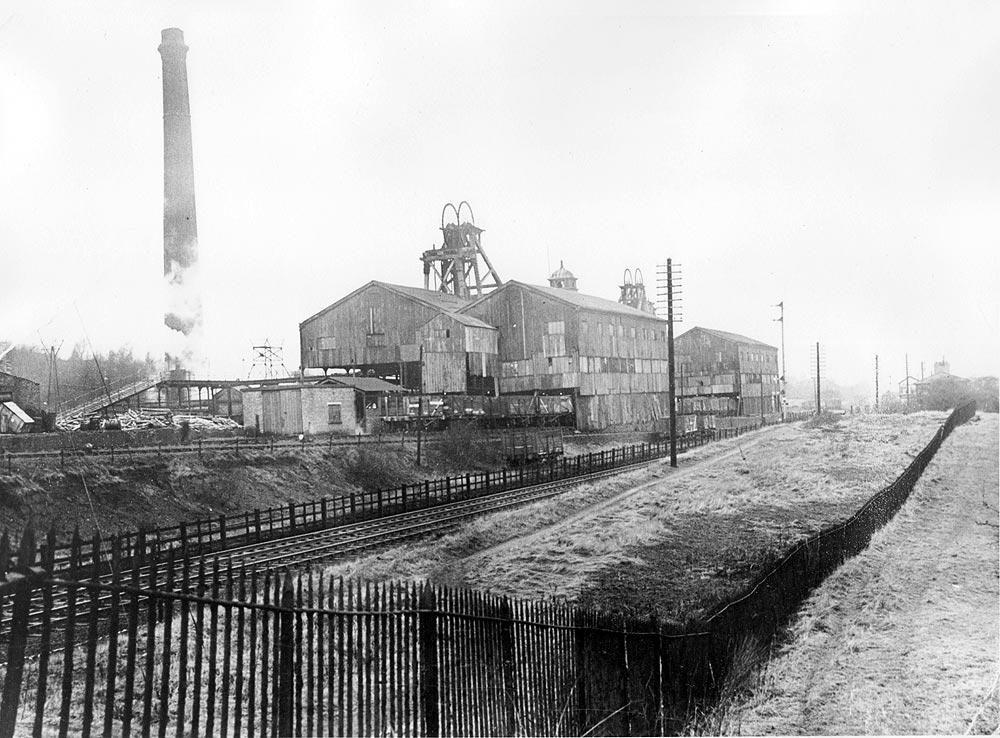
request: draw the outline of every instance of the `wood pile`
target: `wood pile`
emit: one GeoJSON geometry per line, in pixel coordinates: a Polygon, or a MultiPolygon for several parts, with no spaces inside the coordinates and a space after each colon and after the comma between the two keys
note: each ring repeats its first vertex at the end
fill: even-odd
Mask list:
{"type": "Polygon", "coordinates": [[[57,421],[56,428],[61,431],[76,431],[82,429],[118,429],[127,431],[139,429],[181,427],[181,423],[186,421],[191,430],[205,431],[234,429],[241,428],[240,424],[227,417],[207,417],[187,415],[175,415],[168,409],[149,408],[139,411],[131,409],[106,418],[99,416],[88,417],[84,416],[64,418],[57,421]]]}

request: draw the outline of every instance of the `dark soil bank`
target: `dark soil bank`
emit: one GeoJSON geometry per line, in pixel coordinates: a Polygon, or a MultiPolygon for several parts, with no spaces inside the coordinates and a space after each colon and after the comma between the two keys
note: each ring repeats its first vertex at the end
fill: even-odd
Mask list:
{"type": "Polygon", "coordinates": [[[448,448],[426,449],[418,468],[413,449],[387,445],[383,447],[339,447],[330,451],[311,449],[270,453],[233,454],[207,454],[203,460],[192,454],[175,457],[147,457],[110,463],[106,457],[66,464],[66,468],[15,469],[13,474],[0,474],[0,527],[17,536],[28,519],[41,529],[54,524],[59,531],[70,531],[77,526],[87,536],[96,529],[103,535],[145,527],[157,527],[202,518],[348,494],[363,489],[379,489],[472,470],[494,461],[471,453],[460,453],[448,448]]]}

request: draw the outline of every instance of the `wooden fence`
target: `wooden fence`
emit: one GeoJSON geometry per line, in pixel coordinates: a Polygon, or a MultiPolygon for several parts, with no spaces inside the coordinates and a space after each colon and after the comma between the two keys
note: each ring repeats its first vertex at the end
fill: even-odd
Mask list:
{"type": "Polygon", "coordinates": [[[0,635],[6,659],[0,667],[0,738],[16,734],[206,736],[351,735],[638,735],[682,732],[693,709],[710,706],[738,649],[765,643],[828,571],[861,549],[902,504],[949,432],[976,412],[972,404],[958,408],[897,480],[877,494],[850,519],[805,540],[738,597],[717,607],[705,620],[684,626],[632,619],[551,602],[527,602],[424,584],[346,582],[315,574],[264,574],[220,569],[219,560],[186,558],[175,575],[175,549],[166,550],[167,584],[157,589],[161,556],[155,550],[126,572],[120,555],[113,556],[111,582],[101,582],[101,562],[85,563],[80,544],[73,546],[66,569],[54,568],[54,547],[37,547],[29,526],[14,557],[0,548],[0,614],[9,625],[0,635]]]}

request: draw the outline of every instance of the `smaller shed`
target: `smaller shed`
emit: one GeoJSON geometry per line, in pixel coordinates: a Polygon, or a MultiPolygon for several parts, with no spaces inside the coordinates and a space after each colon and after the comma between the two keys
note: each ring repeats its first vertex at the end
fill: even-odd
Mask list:
{"type": "Polygon", "coordinates": [[[285,383],[252,385],[242,388],[243,426],[267,434],[292,436],[326,434],[360,435],[370,433],[379,418],[390,413],[393,398],[402,394],[402,389],[397,385],[372,377],[336,376],[338,377],[298,378],[285,383]]]}
{"type": "Polygon", "coordinates": [[[0,403],[0,433],[24,433],[31,432],[33,427],[34,421],[26,412],[13,401],[7,401],[0,403]]]}

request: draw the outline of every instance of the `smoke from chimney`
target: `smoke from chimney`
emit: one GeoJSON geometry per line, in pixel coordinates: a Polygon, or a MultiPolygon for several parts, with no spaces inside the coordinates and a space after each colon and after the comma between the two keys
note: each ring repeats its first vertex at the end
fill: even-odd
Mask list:
{"type": "Polygon", "coordinates": [[[169,28],[161,31],[161,44],[157,47],[162,59],[164,139],[164,275],[167,286],[167,303],[164,321],[167,327],[183,336],[176,351],[167,355],[168,364],[172,367],[180,363],[187,365],[201,363],[198,348],[202,316],[200,294],[196,284],[198,253],[191,126],[186,63],[187,48],[181,29],[169,28]]]}

